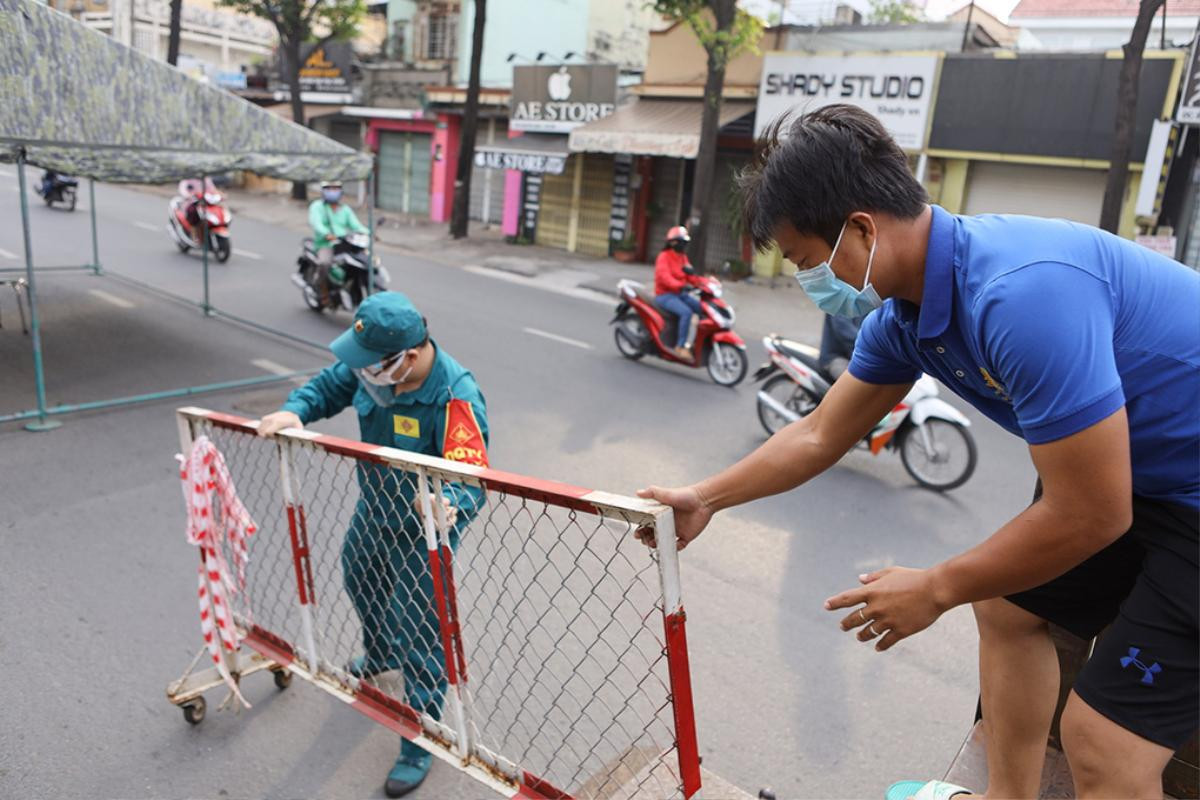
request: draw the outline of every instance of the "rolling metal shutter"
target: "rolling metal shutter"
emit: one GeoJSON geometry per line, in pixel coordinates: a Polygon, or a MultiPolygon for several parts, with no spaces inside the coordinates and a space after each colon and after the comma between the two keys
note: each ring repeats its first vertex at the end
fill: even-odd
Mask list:
{"type": "Polygon", "coordinates": [[[576,252],[602,257],[609,255],[609,233],[613,187],[613,156],[606,154],[587,154],[584,161],[581,190],[579,201],[576,252]]]}
{"type": "Polygon", "coordinates": [[[577,160],[583,158],[582,154],[574,154],[568,157],[564,171],[561,175],[544,174],[541,191],[540,206],[535,239],[537,244],[565,249],[568,245],[568,236],[570,224],[573,181],[577,160]]]}
{"type": "Polygon", "coordinates": [[[427,134],[404,132],[385,131],[380,133],[379,148],[379,173],[378,206],[383,209],[418,215],[429,215],[429,191],[432,162],[431,151],[431,136],[427,134]]]}

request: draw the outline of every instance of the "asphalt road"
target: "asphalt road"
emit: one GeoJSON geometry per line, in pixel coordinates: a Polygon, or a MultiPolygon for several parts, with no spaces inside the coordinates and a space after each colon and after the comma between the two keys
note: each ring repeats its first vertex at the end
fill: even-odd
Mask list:
{"type": "MultiPolygon", "coordinates": [[[[197,404],[253,416],[277,406],[287,385],[69,417],[55,432],[33,436],[13,424],[0,426],[0,778],[0,797],[375,797],[396,749],[396,737],[299,681],[281,694],[266,679],[249,685],[250,712],[214,714],[194,729],[163,698],[163,687],[183,669],[199,642],[195,616],[194,552],[185,544],[173,455],[178,448],[173,406],[197,404]]],[[[890,564],[926,566],[977,543],[1025,504],[1034,476],[1023,444],[969,410],[981,458],[971,482],[944,497],[916,488],[895,454],[854,453],[804,488],[723,514],[682,557],[683,582],[703,766],[752,792],[770,785],[780,798],[876,797],[899,778],[940,776],[971,724],[977,689],[974,627],[968,609],[955,609],[921,635],[881,655],[840,631],[823,598],[855,584],[857,573],[890,564]]],[[[607,323],[612,305],[492,278],[386,249],[380,252],[397,282],[429,317],[433,338],[474,371],[487,396],[495,467],[615,492],[698,479],[746,454],[762,441],[751,386],[722,390],[700,372],[624,360],[616,354],[607,323]]],[[[48,274],[40,280],[51,402],[73,402],[321,365],[325,355],[223,323],[111,279],[48,274]]],[[[210,268],[214,306],[322,343],[340,333],[349,318],[315,316],[289,284],[299,233],[235,217],[233,260],[210,268]]],[[[129,189],[98,187],[101,260],[108,269],[199,298],[200,259],[177,253],[165,234],[165,199],[129,189]]],[[[0,415],[32,405],[30,359],[10,295],[0,287],[0,415]]],[[[32,208],[37,263],[80,263],[90,250],[86,191],[75,214],[32,208]]],[[[20,266],[21,242],[13,168],[0,167],[0,266],[20,266]]],[[[416,798],[480,797],[487,794],[440,763],[416,798]]],[[[345,413],[317,428],[354,437],[355,421],[345,413]]],[[[756,323],[738,319],[750,340],[756,323]]],[[[751,365],[763,355],[752,342],[751,365]]]]}

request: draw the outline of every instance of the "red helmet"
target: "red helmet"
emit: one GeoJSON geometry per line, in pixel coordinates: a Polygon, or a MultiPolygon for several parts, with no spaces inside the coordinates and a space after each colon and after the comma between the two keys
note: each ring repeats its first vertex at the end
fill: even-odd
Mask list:
{"type": "Polygon", "coordinates": [[[677,225],[669,229],[665,238],[667,242],[669,242],[677,240],[685,242],[690,242],[690,237],[686,227],[681,225],[677,225]]]}

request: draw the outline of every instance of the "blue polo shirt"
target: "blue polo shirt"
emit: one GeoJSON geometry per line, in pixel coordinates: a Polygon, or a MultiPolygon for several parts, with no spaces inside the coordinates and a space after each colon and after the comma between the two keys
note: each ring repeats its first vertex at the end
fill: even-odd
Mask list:
{"type": "Polygon", "coordinates": [[[1130,431],[1133,490],[1136,495],[1200,507],[1200,274],[1177,262],[1095,228],[1065,221],[1010,215],[955,216],[934,205],[921,306],[892,298],[865,319],[848,371],[860,380],[876,384],[909,383],[925,372],[937,378],[982,413],[1032,445],[1051,442],[1079,432],[1126,407],[1130,431]]]}

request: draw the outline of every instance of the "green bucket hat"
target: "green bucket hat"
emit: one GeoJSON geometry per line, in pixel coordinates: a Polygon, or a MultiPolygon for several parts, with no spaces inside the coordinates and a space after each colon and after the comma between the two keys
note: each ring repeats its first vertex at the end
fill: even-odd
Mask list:
{"type": "Polygon", "coordinates": [[[415,347],[425,340],[427,331],[424,319],[407,297],[400,292],[386,291],[369,296],[358,306],[353,325],[330,344],[330,348],[337,359],[352,369],[361,369],[381,361],[385,356],[415,347]]]}

